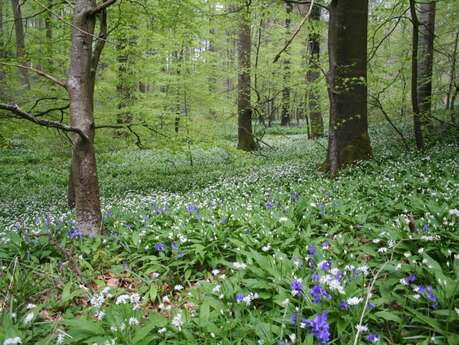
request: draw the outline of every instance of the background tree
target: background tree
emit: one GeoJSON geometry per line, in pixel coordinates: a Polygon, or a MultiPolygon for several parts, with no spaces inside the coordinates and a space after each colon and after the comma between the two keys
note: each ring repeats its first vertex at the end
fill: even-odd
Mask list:
{"type": "Polygon", "coordinates": [[[329,48],[329,80],[330,116],[328,154],[326,165],[332,176],[336,175],[339,169],[348,164],[363,160],[370,159],[372,152],[368,131],[367,104],[367,38],[368,16],[368,0],[355,0],[351,2],[340,0],[333,0],[329,6],[330,17],[328,42],[329,48]]]}
{"type": "MultiPolygon", "coordinates": [[[[288,126],[290,122],[290,76],[291,78],[290,69],[290,62],[288,48],[284,54],[283,65],[283,78],[282,101],[281,126],[288,126]]],[[[290,37],[291,15],[293,7],[291,3],[286,3],[285,6],[286,13],[285,22],[285,29],[286,45],[290,37]]]]}
{"type": "MultiPolygon", "coordinates": [[[[17,0],[11,0],[12,7],[14,18],[15,35],[16,45],[16,56],[18,61],[23,65],[28,65],[28,60],[26,55],[24,27],[21,6],[20,2],[17,0]]],[[[27,68],[21,68],[19,69],[22,80],[23,87],[30,88],[30,84],[29,73],[27,68]]]]}

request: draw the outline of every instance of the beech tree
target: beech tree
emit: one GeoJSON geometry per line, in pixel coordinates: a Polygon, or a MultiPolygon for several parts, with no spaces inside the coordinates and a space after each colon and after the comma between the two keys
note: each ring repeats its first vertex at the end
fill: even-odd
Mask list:
{"type": "Polygon", "coordinates": [[[308,37],[308,48],[309,52],[308,61],[308,70],[306,74],[307,88],[307,97],[308,113],[310,128],[309,135],[310,139],[322,137],[324,133],[324,125],[320,105],[320,94],[317,86],[317,82],[320,76],[320,71],[319,67],[320,61],[320,35],[317,26],[314,26],[314,22],[320,21],[321,13],[321,8],[318,6],[313,6],[311,11],[310,20],[312,23],[308,37]]]}
{"type": "MultiPolygon", "coordinates": [[[[282,101],[281,122],[281,126],[288,126],[290,122],[290,62],[288,54],[288,50],[286,50],[283,61],[283,78],[282,101]]],[[[285,3],[286,13],[285,23],[286,39],[286,43],[290,37],[290,30],[292,7],[291,3],[285,3]]]]}
{"type": "Polygon", "coordinates": [[[350,2],[343,0],[332,0],[329,6],[330,15],[329,20],[328,46],[329,52],[329,69],[328,84],[330,104],[330,113],[328,155],[325,166],[330,172],[334,177],[340,168],[357,161],[369,159],[372,154],[372,150],[368,133],[367,104],[367,39],[368,17],[368,0],[354,0],[350,2]]]}
{"type": "Polygon", "coordinates": [[[244,4],[241,10],[238,38],[238,59],[239,63],[238,70],[238,98],[237,102],[238,114],[238,148],[247,151],[251,151],[255,150],[257,146],[254,139],[252,131],[252,118],[251,95],[251,27],[250,4],[244,4]]]}
{"type": "MultiPolygon", "coordinates": [[[[25,48],[25,37],[21,5],[18,0],[11,0],[12,7],[14,19],[15,34],[16,46],[16,57],[23,65],[27,65],[28,61],[27,60],[25,48]]],[[[30,89],[30,84],[29,73],[27,68],[20,68],[19,70],[22,81],[23,86],[30,89]]]]}

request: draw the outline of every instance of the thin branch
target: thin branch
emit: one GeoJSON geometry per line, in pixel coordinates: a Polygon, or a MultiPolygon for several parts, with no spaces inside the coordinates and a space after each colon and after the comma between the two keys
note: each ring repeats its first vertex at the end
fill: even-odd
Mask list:
{"type": "Polygon", "coordinates": [[[283,48],[278,52],[273,61],[273,63],[276,63],[279,59],[283,52],[285,52],[300,31],[302,27],[303,26],[310,15],[312,11],[314,4],[314,0],[311,0],[309,8],[307,13],[302,20],[298,26],[296,30],[283,48]]]}
{"type": "Polygon", "coordinates": [[[33,67],[10,63],[0,62],[0,65],[10,66],[29,70],[34,72],[38,75],[62,87],[67,90],[67,84],[63,81],[61,81],[54,77],[40,70],[33,67]]]}
{"type": "Polygon", "coordinates": [[[104,2],[92,9],[87,12],[87,15],[89,15],[93,16],[103,11],[110,6],[114,4],[117,0],[108,0],[104,2]]]}
{"type": "Polygon", "coordinates": [[[11,112],[21,118],[32,122],[45,127],[54,128],[59,129],[66,132],[73,132],[79,134],[84,140],[90,140],[81,129],[69,126],[59,122],[50,120],[40,119],[31,114],[24,111],[16,104],[10,104],[0,103],[0,108],[11,112]]]}
{"type": "Polygon", "coordinates": [[[315,4],[314,1],[304,1],[288,0],[284,0],[285,3],[296,4],[300,5],[304,5],[314,3],[314,6],[316,6],[326,10],[329,11],[329,7],[326,6],[316,2],[315,4]]]}

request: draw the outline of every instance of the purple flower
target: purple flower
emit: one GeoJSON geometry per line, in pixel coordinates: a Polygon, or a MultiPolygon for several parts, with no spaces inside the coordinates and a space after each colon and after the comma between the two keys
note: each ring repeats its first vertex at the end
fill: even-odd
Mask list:
{"type": "Polygon", "coordinates": [[[412,274],[408,275],[408,276],[404,278],[404,281],[408,284],[410,284],[416,281],[416,276],[415,274],[412,274]]]}
{"type": "Polygon", "coordinates": [[[186,209],[190,214],[194,213],[197,213],[198,212],[198,208],[194,205],[190,203],[190,205],[189,203],[186,207],[186,209]]]}
{"type": "Polygon", "coordinates": [[[320,267],[323,271],[328,272],[331,268],[332,264],[331,260],[326,260],[328,261],[325,261],[321,263],[320,267]]]}
{"type": "Polygon", "coordinates": [[[236,302],[239,303],[243,302],[245,296],[241,293],[238,293],[236,296],[236,302]]]}
{"type": "Polygon", "coordinates": [[[321,216],[324,216],[325,214],[325,205],[322,203],[320,203],[319,206],[319,211],[321,216]]]}
{"type": "Polygon", "coordinates": [[[423,225],[422,229],[424,232],[428,232],[429,230],[429,224],[427,223],[423,225]]]}
{"type": "Polygon", "coordinates": [[[154,246],[157,251],[161,252],[165,250],[165,247],[163,243],[157,242],[159,243],[154,244],[156,245],[154,246]]]}
{"type": "Polygon", "coordinates": [[[171,244],[172,251],[173,250],[178,250],[178,246],[176,241],[172,241],[171,244]]]}
{"type": "Polygon", "coordinates": [[[327,241],[325,241],[322,243],[322,247],[324,250],[328,250],[330,247],[329,241],[325,240],[327,241]]]}
{"type": "Polygon", "coordinates": [[[371,333],[367,335],[365,339],[366,339],[367,342],[371,343],[375,343],[379,341],[379,339],[378,335],[374,334],[375,333],[371,333]]]}
{"type": "Polygon", "coordinates": [[[294,313],[290,318],[290,321],[292,325],[296,325],[298,321],[299,314],[298,313],[294,313]]]}
{"type": "Polygon", "coordinates": [[[320,344],[324,344],[330,341],[330,328],[328,322],[328,314],[329,313],[325,312],[317,315],[311,320],[304,320],[301,322],[309,327],[314,337],[316,337],[319,343],[320,344]]]}
{"type": "Polygon", "coordinates": [[[291,292],[293,296],[301,296],[303,293],[303,285],[301,281],[297,279],[294,279],[291,284],[291,292]]]}
{"type": "Polygon", "coordinates": [[[314,244],[310,244],[309,247],[309,255],[312,256],[310,257],[315,256],[316,250],[314,244]]]}
{"type": "Polygon", "coordinates": [[[315,262],[313,258],[310,258],[308,261],[309,268],[312,270],[312,268],[313,270],[315,266],[315,262]]]}
{"type": "Polygon", "coordinates": [[[293,202],[297,202],[299,199],[300,195],[301,194],[297,192],[293,192],[291,195],[290,201],[291,200],[293,202]]]}
{"type": "Polygon", "coordinates": [[[320,303],[321,299],[321,297],[323,297],[327,299],[331,299],[332,298],[330,294],[318,284],[317,284],[310,289],[310,294],[313,299],[313,303],[316,304],[320,303]]]}
{"type": "Polygon", "coordinates": [[[340,309],[344,311],[349,309],[349,305],[346,300],[342,300],[340,303],[340,309]]]}
{"type": "Polygon", "coordinates": [[[318,273],[317,272],[313,272],[311,276],[311,278],[312,280],[317,282],[318,281],[320,280],[320,277],[318,273]]]}
{"type": "Polygon", "coordinates": [[[69,238],[72,240],[76,239],[80,239],[84,237],[84,233],[80,230],[76,228],[72,228],[69,232],[69,238]]]}
{"type": "Polygon", "coordinates": [[[267,203],[266,201],[265,208],[267,209],[271,209],[273,208],[273,204],[272,201],[268,201],[267,203]]]}

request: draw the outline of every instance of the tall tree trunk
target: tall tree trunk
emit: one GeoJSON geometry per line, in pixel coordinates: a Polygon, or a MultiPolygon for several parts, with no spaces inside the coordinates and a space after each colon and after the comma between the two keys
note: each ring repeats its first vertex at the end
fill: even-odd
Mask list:
{"type": "MultiPolygon", "coordinates": [[[[74,7],[72,39],[68,85],[68,90],[70,98],[70,114],[72,127],[80,129],[85,135],[87,139],[75,134],[73,140],[72,170],[71,174],[74,197],[77,228],[86,235],[92,236],[102,231],[102,222],[98,181],[97,174],[95,149],[94,145],[95,129],[94,116],[93,112],[95,75],[98,61],[101,51],[97,51],[98,43],[93,53],[93,41],[96,19],[95,15],[89,15],[88,11],[95,7],[95,0],[76,0],[74,7]]],[[[102,21],[106,21],[106,17],[101,20],[102,27],[102,21]]]]}
{"type": "Polygon", "coordinates": [[[411,90],[411,97],[413,113],[413,119],[414,131],[417,149],[424,149],[424,141],[422,129],[422,124],[417,86],[418,86],[418,56],[419,34],[419,23],[416,11],[416,0],[410,0],[410,9],[412,20],[412,67],[411,90]]]}
{"type": "MultiPolygon", "coordinates": [[[[52,15],[49,11],[45,11],[45,18],[46,40],[46,68],[51,74],[54,70],[54,65],[53,60],[54,62],[53,43],[53,30],[52,15]]],[[[48,8],[52,8],[54,0],[48,0],[48,8]]]]}
{"type": "MultiPolygon", "coordinates": [[[[283,62],[283,78],[282,101],[281,126],[288,126],[290,122],[290,61],[288,51],[286,51],[283,62]]],[[[291,21],[292,3],[285,3],[286,11],[285,28],[286,42],[290,39],[290,27],[291,21]]]]}
{"type": "MultiPolygon", "coordinates": [[[[12,7],[13,11],[15,31],[16,47],[16,56],[20,64],[24,65],[28,65],[28,61],[26,56],[25,45],[25,38],[23,22],[21,7],[19,0],[11,0],[12,7]]],[[[19,69],[19,70],[22,81],[23,86],[30,89],[30,82],[28,70],[24,68],[19,69]]]]}
{"type": "MultiPolygon", "coordinates": [[[[307,84],[307,98],[309,114],[310,132],[309,139],[315,139],[324,136],[324,125],[320,105],[320,95],[317,87],[317,83],[320,76],[320,71],[318,67],[320,62],[320,35],[318,31],[318,28],[311,25],[308,41],[309,49],[309,68],[306,76],[307,84]]],[[[314,6],[309,19],[314,23],[320,22],[321,10],[319,6],[314,6]]]]}
{"type": "Polygon", "coordinates": [[[328,159],[325,167],[330,170],[331,175],[335,176],[340,168],[357,161],[369,159],[372,153],[368,132],[367,105],[367,40],[368,18],[368,0],[354,0],[350,2],[345,0],[332,0],[330,5],[329,32],[329,63],[330,67],[329,78],[330,118],[328,152],[328,159]]]}
{"type": "Polygon", "coordinates": [[[419,4],[418,12],[419,26],[418,74],[418,79],[419,77],[417,88],[419,107],[421,116],[422,126],[431,127],[432,80],[433,60],[435,27],[436,1],[434,1],[419,4]]]}
{"type": "Polygon", "coordinates": [[[212,19],[215,12],[215,5],[209,3],[209,14],[210,12],[209,21],[209,29],[208,52],[209,71],[208,78],[208,84],[209,94],[211,101],[209,109],[209,115],[214,118],[216,117],[216,110],[214,105],[214,101],[215,93],[217,90],[216,65],[216,59],[215,52],[216,54],[215,39],[215,33],[214,22],[212,19]]]}
{"type": "MultiPolygon", "coordinates": [[[[4,15],[3,8],[3,0],[0,0],[0,59],[6,57],[5,47],[4,46],[5,42],[4,37],[4,30],[3,19],[4,15]]],[[[1,99],[5,99],[4,91],[4,87],[2,86],[5,75],[3,68],[3,66],[0,66],[0,97],[1,99]]]]}
{"type": "Polygon", "coordinates": [[[246,9],[241,12],[241,19],[239,25],[238,54],[239,61],[238,72],[238,148],[247,151],[252,151],[256,149],[256,144],[253,137],[252,128],[251,88],[251,46],[250,9],[247,5],[246,9]]]}
{"type": "Polygon", "coordinates": [[[457,30],[455,34],[454,46],[451,64],[450,75],[447,97],[446,102],[446,110],[451,110],[451,119],[453,123],[455,122],[454,109],[455,108],[453,94],[454,85],[456,84],[456,67],[457,57],[459,38],[459,30],[457,30]]]}

